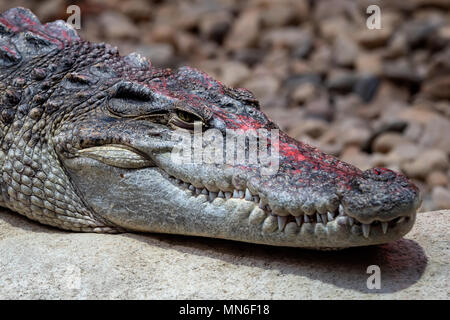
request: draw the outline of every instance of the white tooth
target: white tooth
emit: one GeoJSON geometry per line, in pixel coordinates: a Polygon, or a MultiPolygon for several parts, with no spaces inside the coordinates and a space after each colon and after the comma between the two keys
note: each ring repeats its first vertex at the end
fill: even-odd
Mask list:
{"type": "Polygon", "coordinates": [[[340,225],[344,225],[343,226],[347,225],[348,220],[346,216],[338,216],[336,220],[338,221],[336,222],[340,225]]]}
{"type": "Polygon", "coordinates": [[[316,219],[317,223],[321,223],[322,221],[319,213],[316,213],[316,219]]]}
{"type": "Polygon", "coordinates": [[[258,195],[254,195],[256,196],[253,196],[253,200],[255,203],[259,203],[260,199],[258,195]]]}
{"type": "Polygon", "coordinates": [[[245,193],[245,200],[250,201],[254,200],[253,199],[253,198],[248,188],[246,188],[245,193]]]}
{"type": "Polygon", "coordinates": [[[239,195],[238,190],[235,189],[233,192],[233,198],[239,198],[239,195]]]}
{"type": "Polygon", "coordinates": [[[386,234],[388,229],[388,222],[383,222],[381,223],[383,234],[386,234]]]}
{"type": "Polygon", "coordinates": [[[354,223],[354,218],[350,217],[348,217],[348,221],[350,226],[352,226],[354,223]]]}
{"type": "Polygon", "coordinates": [[[306,223],[310,223],[310,217],[309,219],[308,215],[304,215],[304,222],[306,223]]]}
{"type": "Polygon", "coordinates": [[[200,194],[202,191],[202,189],[198,188],[195,189],[196,194],[200,194]]]}
{"type": "Polygon", "coordinates": [[[225,192],[224,195],[225,193],[225,197],[227,200],[230,199],[232,197],[232,193],[230,192],[225,192]]]}
{"type": "Polygon", "coordinates": [[[195,191],[196,188],[191,184],[189,186],[189,190],[194,191],[195,191]]]}
{"type": "Polygon", "coordinates": [[[208,195],[208,190],[205,188],[204,187],[201,193],[205,195],[208,195]]]}
{"type": "Polygon", "coordinates": [[[259,204],[259,208],[264,209],[264,205],[262,199],[260,199],[259,204]]]}
{"type": "Polygon", "coordinates": [[[335,214],[331,212],[327,212],[327,217],[329,222],[330,221],[334,220],[334,218],[335,214]]]}
{"type": "Polygon", "coordinates": [[[243,190],[239,190],[238,192],[239,198],[242,198],[240,199],[244,198],[244,191],[243,190]]]}
{"type": "Polygon", "coordinates": [[[364,237],[367,238],[369,237],[370,231],[370,224],[362,224],[362,228],[364,237]]]}
{"type": "Polygon", "coordinates": [[[321,218],[323,223],[326,224],[327,222],[327,215],[325,214],[321,214],[321,218]]]}
{"type": "Polygon", "coordinates": [[[298,216],[296,217],[295,218],[296,222],[299,227],[301,226],[302,222],[302,216],[298,216]]]}
{"type": "Polygon", "coordinates": [[[342,205],[340,203],[339,206],[339,210],[338,208],[339,212],[339,215],[343,216],[344,215],[345,215],[344,209],[342,205]]]}
{"type": "Polygon", "coordinates": [[[215,192],[210,192],[209,195],[209,200],[212,201],[217,197],[217,193],[215,192]]]}
{"type": "Polygon", "coordinates": [[[277,220],[275,216],[273,216],[269,215],[264,221],[263,225],[262,226],[262,231],[265,233],[269,233],[274,232],[277,226],[277,220]]]}
{"type": "Polygon", "coordinates": [[[284,228],[287,222],[287,216],[277,216],[278,224],[278,229],[279,231],[283,231],[284,228]]]}
{"type": "Polygon", "coordinates": [[[220,192],[219,190],[218,197],[223,198],[225,198],[224,194],[221,190],[220,192]]]}
{"type": "Polygon", "coordinates": [[[397,222],[397,224],[398,224],[402,223],[405,219],[405,217],[400,218],[397,222]]]}

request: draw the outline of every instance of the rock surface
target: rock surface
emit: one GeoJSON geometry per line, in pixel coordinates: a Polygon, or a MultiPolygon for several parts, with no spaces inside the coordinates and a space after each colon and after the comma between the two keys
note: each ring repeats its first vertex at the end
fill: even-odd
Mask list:
{"type": "Polygon", "coordinates": [[[153,234],[128,234],[114,235],[71,233],[40,225],[7,210],[0,211],[0,299],[334,299],[354,298],[359,299],[449,299],[450,260],[449,249],[450,210],[420,213],[412,231],[403,239],[387,245],[325,252],[264,246],[213,239],[153,234]],[[379,265],[381,272],[381,289],[369,290],[366,285],[369,275],[366,271],[369,265],[379,265]]]}

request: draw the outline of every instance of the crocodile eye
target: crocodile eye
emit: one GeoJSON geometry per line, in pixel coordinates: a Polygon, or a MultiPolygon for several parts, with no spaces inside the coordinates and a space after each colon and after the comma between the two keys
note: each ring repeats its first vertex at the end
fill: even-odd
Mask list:
{"type": "Polygon", "coordinates": [[[196,121],[201,121],[201,119],[197,117],[198,116],[192,114],[185,111],[179,110],[177,110],[176,115],[183,121],[189,123],[193,123],[196,121]]]}
{"type": "Polygon", "coordinates": [[[190,130],[193,130],[196,123],[202,124],[203,126],[203,119],[199,116],[193,113],[183,110],[177,109],[169,121],[170,124],[177,127],[190,130]]]}

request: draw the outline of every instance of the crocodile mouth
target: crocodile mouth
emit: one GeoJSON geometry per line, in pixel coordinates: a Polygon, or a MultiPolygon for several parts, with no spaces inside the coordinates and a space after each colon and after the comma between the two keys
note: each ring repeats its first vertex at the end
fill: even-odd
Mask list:
{"type": "Polygon", "coordinates": [[[255,225],[260,227],[263,233],[267,233],[278,232],[291,234],[297,234],[301,233],[302,228],[316,229],[316,227],[329,228],[335,228],[339,226],[348,228],[348,231],[354,235],[363,237],[368,239],[373,235],[384,235],[389,236],[390,233],[398,234],[397,229],[409,224],[413,220],[410,214],[398,217],[385,221],[375,220],[370,223],[364,223],[349,215],[342,204],[340,203],[334,211],[328,211],[325,213],[320,213],[316,211],[311,211],[307,213],[280,215],[273,212],[269,204],[265,204],[258,194],[254,194],[247,188],[244,190],[239,189],[211,191],[204,187],[196,187],[192,184],[170,175],[166,172],[164,172],[171,183],[183,191],[190,192],[192,197],[204,196],[206,201],[213,203],[223,200],[223,204],[230,200],[237,200],[248,203],[254,206],[248,206],[248,210],[242,214],[247,217],[249,225],[255,225]]]}

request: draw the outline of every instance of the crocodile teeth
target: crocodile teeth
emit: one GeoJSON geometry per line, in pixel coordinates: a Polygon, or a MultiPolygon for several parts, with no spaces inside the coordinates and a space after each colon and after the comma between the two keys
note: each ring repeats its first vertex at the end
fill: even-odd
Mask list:
{"type": "Polygon", "coordinates": [[[245,200],[250,201],[254,200],[253,199],[253,198],[248,188],[245,190],[245,200]]]}
{"type": "Polygon", "coordinates": [[[277,216],[278,224],[278,229],[279,231],[283,231],[283,230],[287,223],[287,216],[277,216]]]}
{"type": "Polygon", "coordinates": [[[243,197],[244,199],[244,191],[243,190],[239,190],[238,193],[239,196],[238,197],[242,199],[243,197]]]}
{"type": "Polygon", "coordinates": [[[296,217],[295,218],[296,222],[299,227],[302,225],[302,217],[300,216],[296,217]]]}
{"type": "Polygon", "coordinates": [[[235,189],[233,192],[233,193],[232,197],[235,198],[239,198],[239,195],[238,190],[235,189]]]}
{"type": "Polygon", "coordinates": [[[203,188],[201,192],[202,194],[207,195],[208,195],[208,190],[205,188],[203,188]]]}
{"type": "Polygon", "coordinates": [[[344,209],[342,205],[340,203],[339,205],[339,209],[338,209],[340,217],[341,216],[345,215],[344,209]]]}
{"type": "Polygon", "coordinates": [[[327,222],[327,214],[322,214],[320,215],[323,223],[326,224],[327,222]]]}
{"type": "Polygon", "coordinates": [[[398,224],[402,223],[405,219],[405,217],[400,218],[397,222],[397,224],[398,224]]]}
{"type": "Polygon", "coordinates": [[[334,220],[335,214],[331,212],[327,212],[327,217],[329,222],[330,221],[334,220]]]}
{"type": "Polygon", "coordinates": [[[340,216],[337,218],[337,222],[339,225],[343,225],[343,226],[347,225],[348,221],[347,217],[345,216],[340,216]]]}
{"type": "Polygon", "coordinates": [[[264,205],[262,199],[260,199],[259,204],[259,208],[264,209],[264,205]]]}
{"type": "Polygon", "coordinates": [[[210,192],[209,195],[209,200],[212,201],[217,197],[217,193],[215,192],[210,192]]]}
{"type": "Polygon", "coordinates": [[[189,184],[189,190],[194,191],[195,191],[196,188],[191,184],[190,186],[189,184]]]}
{"type": "Polygon", "coordinates": [[[350,217],[348,217],[348,221],[350,226],[352,226],[354,223],[354,218],[350,217]]]}
{"type": "Polygon", "coordinates": [[[223,192],[221,191],[220,190],[217,196],[220,198],[225,198],[225,196],[223,192]]]}
{"type": "Polygon", "coordinates": [[[364,237],[367,238],[369,237],[370,231],[370,224],[362,224],[362,228],[364,237]]]}
{"type": "Polygon", "coordinates": [[[200,194],[201,194],[202,190],[203,189],[197,188],[196,187],[195,191],[197,195],[200,194]]]}
{"type": "Polygon", "coordinates": [[[317,223],[321,223],[322,221],[320,216],[321,215],[317,213],[316,215],[316,219],[317,223]]]}
{"type": "Polygon", "coordinates": [[[226,199],[228,200],[229,199],[232,197],[232,193],[230,192],[225,192],[224,194],[226,199]]]}
{"type": "Polygon", "coordinates": [[[309,219],[308,215],[304,215],[304,222],[306,223],[310,223],[310,217],[309,219]]]}
{"type": "Polygon", "coordinates": [[[386,234],[388,229],[388,222],[383,222],[381,223],[383,234],[386,234]]]}

